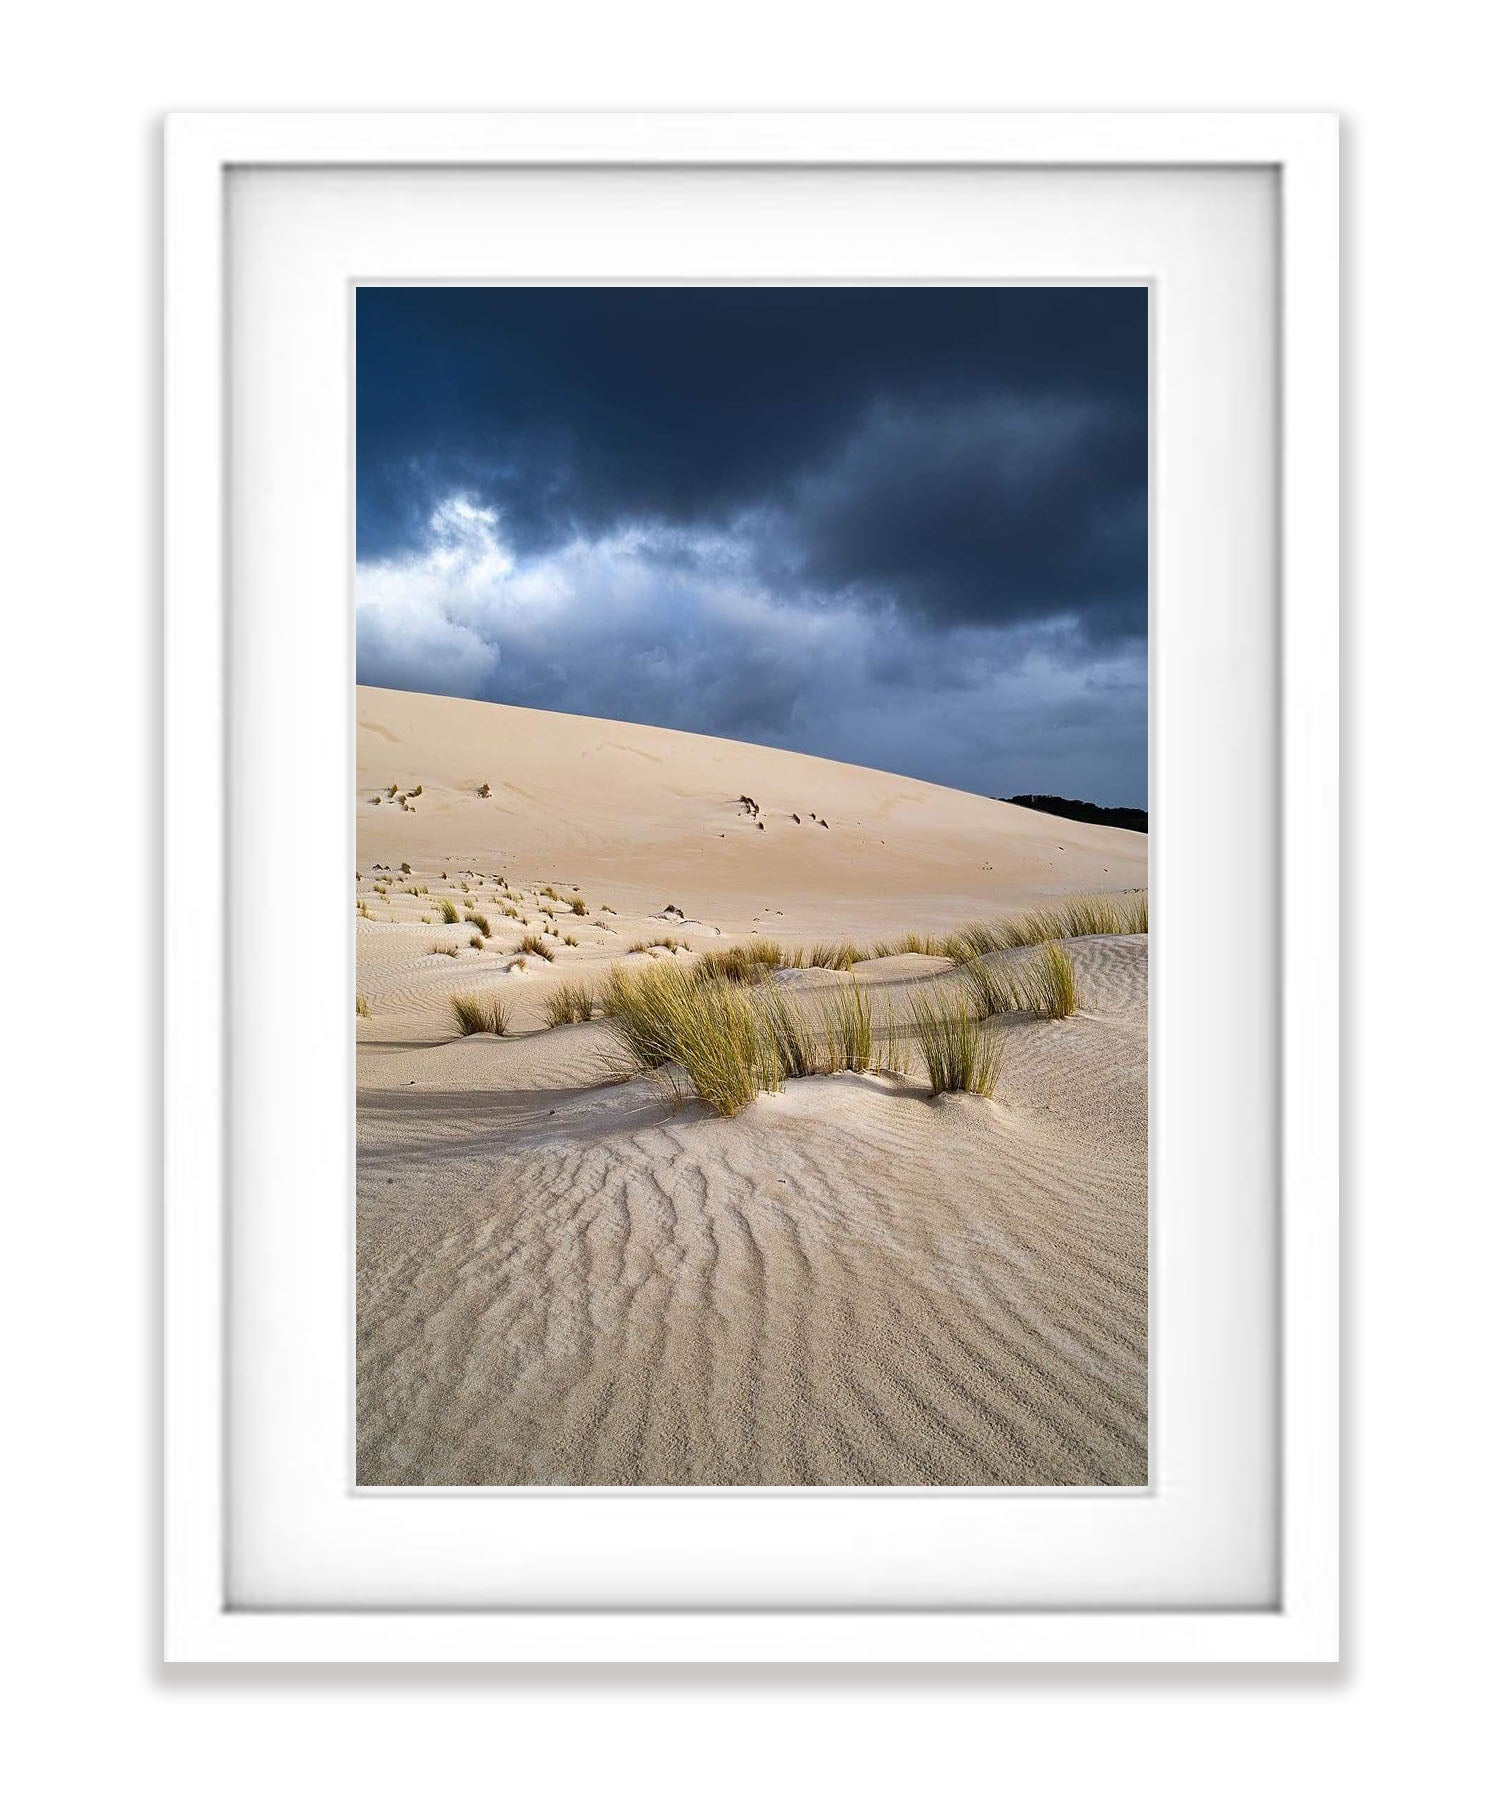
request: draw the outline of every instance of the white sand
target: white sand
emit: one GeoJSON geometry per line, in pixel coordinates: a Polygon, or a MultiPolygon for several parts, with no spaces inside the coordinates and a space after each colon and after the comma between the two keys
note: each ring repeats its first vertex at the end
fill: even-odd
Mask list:
{"type": "MultiPolygon", "coordinates": [[[[998,1022],[1006,1057],[995,1099],[927,1096],[920,1074],[811,1077],[727,1120],[692,1102],[673,1111],[651,1081],[609,1084],[612,1029],[602,1021],[544,1030],[541,1005],[559,980],[599,975],[639,937],[670,935],[698,947],[746,940],[754,932],[792,942],[942,928],[1056,894],[1144,887],[1146,840],[863,769],[710,738],[365,688],[359,692],[358,894],[374,917],[357,921],[359,1134],[358,1475],[363,1483],[1140,1483],[1146,1476],[1146,939],[1074,941],[1082,1008],[1068,1022],[998,1022]],[[546,923],[537,889],[580,890],[588,916],[555,921],[580,942],[508,973],[523,926],[501,917],[500,874],[534,929],[546,923]],[[448,1013],[452,993],[493,990],[511,1001],[515,1036],[456,1038],[448,1013]],[[479,906],[493,932],[482,951],[467,948],[474,927],[420,923],[442,895],[479,906]],[[424,790],[408,806],[368,801],[391,784],[424,790]],[[373,893],[375,863],[397,871],[386,898],[373,893]]],[[[943,960],[901,955],[859,967],[877,1005],[954,978],[943,960]]],[[[779,976],[793,996],[840,978],[810,969],[779,976]]]]}

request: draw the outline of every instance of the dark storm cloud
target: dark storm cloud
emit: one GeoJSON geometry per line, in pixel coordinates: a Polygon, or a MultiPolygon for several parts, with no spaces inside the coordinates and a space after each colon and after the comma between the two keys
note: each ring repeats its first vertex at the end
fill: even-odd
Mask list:
{"type": "Polygon", "coordinates": [[[1144,798],[1145,460],[1145,293],[1134,289],[363,289],[358,300],[359,657],[361,679],[616,716],[791,745],[989,791],[1082,789],[1098,800],[1144,798]]]}

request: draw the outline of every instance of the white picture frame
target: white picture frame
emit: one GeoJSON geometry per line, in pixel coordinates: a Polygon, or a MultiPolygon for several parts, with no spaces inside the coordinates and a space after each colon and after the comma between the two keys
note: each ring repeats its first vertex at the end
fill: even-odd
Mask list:
{"type": "Polygon", "coordinates": [[[1329,1661],[1338,1656],[1338,990],[1325,965],[1338,929],[1338,193],[1336,121],[1324,115],[673,114],[401,115],[176,115],[168,124],[166,174],[166,1283],[165,1651],[175,1661],[1329,1661]],[[227,193],[234,172],[258,169],[775,168],[1261,169],[1276,180],[1279,288],[1279,695],[1266,697],[1278,716],[1280,784],[1279,1065],[1279,1240],[1274,1336],[1280,1373],[1276,1595],[1272,1605],[1090,1608],[778,1605],[770,1609],[686,1604],[492,1608],[233,1605],[230,1594],[227,1313],[234,1064],[227,978],[229,897],[222,851],[229,838],[230,766],[225,730],[231,530],[227,473],[227,193]]]}

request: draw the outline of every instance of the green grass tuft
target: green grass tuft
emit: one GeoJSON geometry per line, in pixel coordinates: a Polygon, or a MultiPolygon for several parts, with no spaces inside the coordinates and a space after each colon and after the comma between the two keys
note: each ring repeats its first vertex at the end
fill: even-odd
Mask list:
{"type": "MultiPolygon", "coordinates": [[[[696,964],[695,975],[702,981],[721,979],[741,985],[758,983],[774,969],[785,966],[801,966],[801,953],[788,951],[772,939],[758,939],[750,943],[706,950],[696,964]]],[[[674,944],[676,940],[662,939],[663,944],[674,944]]]]}
{"type": "Polygon", "coordinates": [[[545,1010],[547,1025],[554,1026],[587,1022],[592,1018],[595,1004],[593,991],[590,985],[582,981],[561,983],[547,999],[545,1010]]]}
{"type": "Polygon", "coordinates": [[[874,1036],[872,1016],[868,996],[858,981],[852,977],[831,995],[824,998],[821,1008],[822,1025],[828,1041],[828,1065],[831,1070],[865,1071],[874,1066],[874,1036]]]}
{"type": "Polygon", "coordinates": [[[846,972],[857,962],[865,959],[866,951],[848,940],[834,943],[818,943],[804,952],[807,966],[846,972]]]}
{"type": "Polygon", "coordinates": [[[465,1036],[486,1033],[502,1037],[506,1034],[509,1021],[509,1008],[505,1001],[495,995],[465,994],[452,997],[451,1004],[454,1019],[460,1033],[465,1036]]]}
{"type": "Polygon", "coordinates": [[[924,1061],[930,1091],[934,1096],[946,1092],[967,1092],[989,1097],[994,1093],[1003,1054],[999,1042],[983,1033],[981,1022],[964,998],[943,994],[930,998],[915,994],[910,1003],[912,1027],[924,1061]]]}

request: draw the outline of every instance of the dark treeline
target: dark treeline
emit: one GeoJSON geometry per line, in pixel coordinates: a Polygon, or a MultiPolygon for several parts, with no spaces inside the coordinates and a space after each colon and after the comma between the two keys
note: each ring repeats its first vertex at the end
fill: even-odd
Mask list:
{"type": "Polygon", "coordinates": [[[1010,803],[1077,821],[1119,827],[1145,833],[1148,828],[1147,810],[1130,807],[1109,807],[1047,794],[1009,795],[1010,803]]]}

